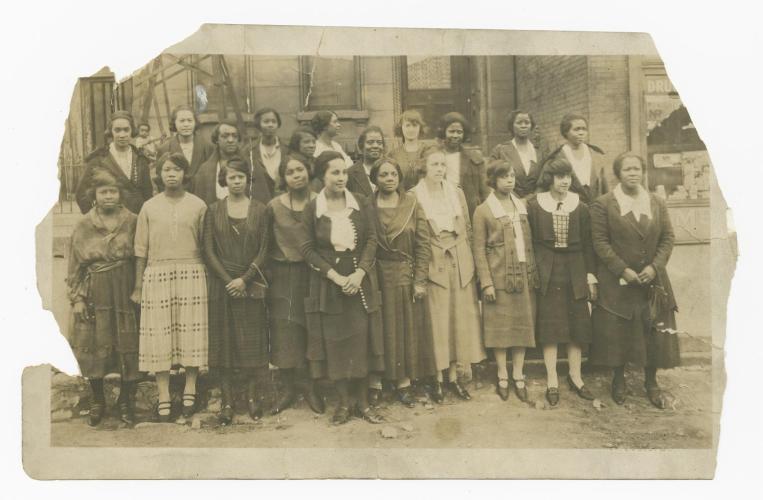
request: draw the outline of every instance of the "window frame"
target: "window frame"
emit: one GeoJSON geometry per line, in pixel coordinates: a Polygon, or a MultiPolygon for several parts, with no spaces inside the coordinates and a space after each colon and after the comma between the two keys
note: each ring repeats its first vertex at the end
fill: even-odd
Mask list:
{"type": "Polygon", "coordinates": [[[323,110],[338,111],[363,111],[363,97],[362,93],[363,85],[363,76],[362,57],[353,55],[355,104],[351,107],[343,106],[316,105],[305,106],[305,102],[309,86],[310,58],[316,57],[330,59],[332,56],[299,56],[299,77],[300,99],[299,108],[302,113],[312,113],[323,110]]]}

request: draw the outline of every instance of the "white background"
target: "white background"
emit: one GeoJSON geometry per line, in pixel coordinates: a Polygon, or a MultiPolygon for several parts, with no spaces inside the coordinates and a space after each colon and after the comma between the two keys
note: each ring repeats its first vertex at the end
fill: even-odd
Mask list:
{"type": "Polygon", "coordinates": [[[85,1],[50,3],[20,0],[3,4],[1,37],[3,57],[0,73],[0,140],[3,147],[0,250],[2,254],[2,308],[0,312],[0,335],[4,336],[0,401],[2,457],[0,495],[5,498],[147,498],[285,495],[360,496],[365,499],[387,498],[391,495],[440,497],[469,495],[645,498],[709,498],[733,489],[747,497],[760,490],[761,456],[761,357],[763,353],[761,319],[761,236],[763,169],[761,162],[761,17],[750,2],[726,1],[705,4],[644,0],[626,2],[588,1],[463,2],[365,1],[322,2],[284,1],[85,1]],[[721,188],[734,212],[741,254],[732,288],[726,341],[728,386],[725,395],[716,481],[710,482],[515,482],[507,486],[489,482],[291,482],[287,483],[203,482],[187,483],[171,482],[40,482],[29,479],[21,469],[21,373],[25,366],[49,362],[70,373],[78,371],[73,358],[50,313],[42,311],[35,283],[34,228],[57,198],[56,163],[73,87],[78,77],[89,75],[108,64],[120,79],[140,67],[166,47],[190,35],[203,23],[267,24],[618,31],[650,32],[672,79],[709,150],[721,188]]]}

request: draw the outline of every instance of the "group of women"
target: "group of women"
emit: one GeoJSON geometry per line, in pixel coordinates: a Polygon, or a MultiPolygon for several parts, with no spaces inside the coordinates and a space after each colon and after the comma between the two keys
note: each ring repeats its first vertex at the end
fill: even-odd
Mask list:
{"type": "Polygon", "coordinates": [[[658,408],[666,405],[655,371],[680,363],[674,316],[676,305],[665,269],[674,242],[665,202],[644,190],[645,163],[636,155],[624,152],[613,163],[617,186],[608,191],[598,148],[587,143],[587,121],[579,115],[565,115],[559,127],[565,143],[543,159],[531,140],[536,125],[529,113],[516,109],[508,117],[511,140],[495,148],[487,163],[476,149],[464,147],[471,129],[459,112],[443,115],[434,144],[422,141],[426,125],[417,111],[404,111],[396,129],[402,145],[386,154],[382,129],[369,127],[358,142],[363,156],[356,166],[335,139],[341,126],[335,112],[317,111],[309,127],[298,128],[283,147],[275,134],[282,123],[277,112],[269,107],[254,115],[261,138],[253,150],[216,157],[194,133],[197,123],[191,108],[181,107],[172,113],[174,136],[155,163],[152,196],[146,188],[147,163],[129,139],[137,130],[130,114],[116,111],[110,120],[111,145],[93,154],[77,194],[84,216],[72,233],[68,280],[73,320],[69,338],[83,373],[92,384],[89,423],[96,426],[104,414],[103,376],[112,371],[122,374],[118,410],[124,422],[134,423],[135,384],[142,372],[154,372],[158,386],[157,419],[174,419],[169,370],[182,365],[185,373],[181,413],[187,418],[197,410],[197,374],[207,370],[218,373],[222,394],[221,423],[230,424],[234,415],[236,371],[244,376],[249,415],[255,420],[264,416],[269,364],[278,368],[283,387],[270,410],[274,415],[293,405],[300,391],[314,412],[326,411],[317,381],[330,380],[338,395],[332,422],[340,425],[355,416],[375,424],[385,420],[376,408],[386,380],[404,406],[416,406],[412,384],[425,381],[432,401],[443,403],[446,389],[466,401],[472,365],[484,361],[490,348],[497,365],[496,392],[505,401],[512,389],[520,401],[530,401],[523,366],[527,348],[541,347],[546,368],[546,398],[551,406],[559,404],[558,345],[566,346],[571,390],[583,399],[595,399],[581,376],[582,353],[588,348],[590,363],[613,368],[611,396],[620,405],[626,400],[625,364],[644,365],[647,398],[658,408]],[[193,176],[210,156],[219,183],[209,205],[193,193],[193,176]],[[370,188],[364,196],[358,187],[365,174],[370,188]]]}

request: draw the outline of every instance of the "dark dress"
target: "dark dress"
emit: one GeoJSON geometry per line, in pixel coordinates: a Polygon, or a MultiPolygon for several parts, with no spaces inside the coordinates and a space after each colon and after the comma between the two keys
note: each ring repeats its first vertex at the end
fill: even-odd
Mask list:
{"type": "Polygon", "coordinates": [[[397,207],[377,208],[379,224],[377,229],[379,241],[376,256],[382,299],[382,310],[384,335],[385,378],[396,382],[405,378],[416,379],[436,374],[436,369],[433,348],[432,326],[430,322],[425,298],[414,302],[413,288],[414,283],[426,288],[429,263],[431,258],[430,231],[426,216],[413,194],[402,194],[397,207]]]}
{"type": "Polygon", "coordinates": [[[622,217],[619,204],[613,193],[609,193],[596,200],[591,209],[593,244],[598,260],[599,300],[593,314],[594,333],[590,359],[593,364],[614,367],[622,366],[629,362],[659,368],[671,368],[680,365],[680,353],[675,320],[676,303],[666,268],[673,247],[674,235],[665,202],[650,193],[651,220],[643,214],[638,222],[631,211],[622,217]],[[651,285],[621,285],[620,276],[627,267],[638,273],[650,264],[656,269],[656,278],[651,285]]]}
{"type": "Polygon", "coordinates": [[[397,161],[403,173],[403,177],[401,181],[403,191],[407,191],[413,188],[418,182],[418,170],[423,162],[422,155],[425,146],[420,143],[418,151],[408,152],[403,144],[389,153],[389,156],[397,161]]]}
{"type": "Polygon", "coordinates": [[[310,274],[308,296],[305,300],[305,310],[308,333],[307,358],[310,363],[311,375],[315,378],[327,377],[331,380],[366,377],[370,371],[381,372],[384,368],[383,333],[382,329],[380,296],[375,264],[377,241],[375,214],[373,208],[365,198],[346,191],[349,209],[351,200],[355,199],[359,210],[352,208],[348,217],[354,232],[355,248],[351,250],[336,250],[331,240],[332,220],[327,214],[317,215],[316,207],[323,193],[309,203],[302,214],[306,232],[305,239],[301,246],[301,253],[313,270],[310,274]],[[361,285],[361,294],[347,295],[326,276],[331,269],[346,277],[358,268],[362,268],[366,273],[361,285]]]}
{"type": "Polygon", "coordinates": [[[570,210],[559,216],[541,205],[551,195],[547,193],[540,193],[528,202],[528,216],[533,238],[533,245],[540,282],[537,298],[537,324],[536,337],[539,344],[553,344],[574,342],[578,344],[589,344],[592,338],[592,328],[588,302],[588,283],[587,274],[595,274],[595,263],[590,234],[590,215],[583,201],[572,202],[579,197],[571,192],[567,194],[570,210]],[[567,220],[567,230],[565,230],[563,219],[567,220]]]}
{"type": "Polygon", "coordinates": [[[281,202],[280,197],[276,197],[268,204],[266,214],[270,236],[270,247],[268,254],[267,274],[270,285],[267,294],[267,300],[270,322],[271,348],[271,363],[279,368],[285,369],[298,368],[305,366],[307,337],[304,301],[307,296],[310,270],[300,252],[300,244],[304,239],[304,227],[301,222],[302,212],[291,210],[281,202]]]}
{"type": "Polygon", "coordinates": [[[204,240],[205,259],[210,270],[209,289],[209,364],[210,369],[256,368],[265,366],[269,363],[267,315],[265,304],[265,291],[267,286],[262,271],[268,246],[268,233],[266,229],[265,206],[251,199],[247,219],[232,219],[227,214],[227,198],[210,205],[205,217],[204,240]],[[247,284],[247,298],[232,298],[224,288],[229,281],[242,277],[247,284]]]}
{"type": "Polygon", "coordinates": [[[137,219],[136,215],[123,208],[119,214],[119,220],[116,228],[111,232],[105,227],[93,208],[76,225],[71,237],[67,282],[69,298],[72,303],[83,299],[87,307],[91,321],[78,321],[72,313],[68,339],[83,376],[90,378],[102,378],[109,373],[119,373],[124,381],[139,380],[138,357],[139,334],[135,306],[130,300],[135,278],[133,243],[137,219]]]}
{"type": "Polygon", "coordinates": [[[464,149],[462,148],[460,152],[459,186],[463,191],[467,204],[469,218],[473,217],[474,212],[477,206],[485,201],[491,190],[487,184],[486,169],[484,159],[480,151],[476,149],[464,149]]]}

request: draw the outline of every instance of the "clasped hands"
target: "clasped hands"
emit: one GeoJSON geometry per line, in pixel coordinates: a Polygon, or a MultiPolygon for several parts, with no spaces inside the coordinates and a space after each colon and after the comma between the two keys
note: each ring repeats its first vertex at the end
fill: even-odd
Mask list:
{"type": "Polygon", "coordinates": [[[339,286],[346,295],[356,295],[360,290],[362,281],[365,276],[365,272],[363,269],[359,268],[351,274],[347,276],[342,275],[333,270],[329,271],[328,276],[337,286],[339,286]]]}
{"type": "Polygon", "coordinates": [[[629,284],[635,284],[644,285],[649,284],[656,278],[656,270],[652,265],[648,265],[640,273],[636,273],[632,268],[626,268],[623,272],[621,277],[629,284]]]}

